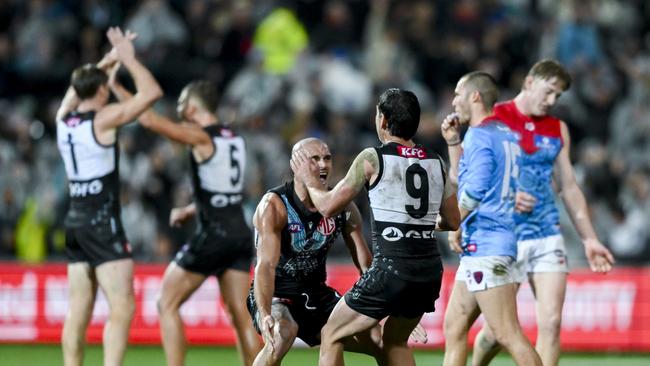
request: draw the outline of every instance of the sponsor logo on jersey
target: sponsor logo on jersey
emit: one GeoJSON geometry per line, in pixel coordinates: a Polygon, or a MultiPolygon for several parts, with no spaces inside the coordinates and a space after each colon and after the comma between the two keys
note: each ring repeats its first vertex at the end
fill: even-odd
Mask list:
{"type": "Polygon", "coordinates": [[[385,228],[382,232],[382,236],[385,240],[390,241],[395,241],[399,240],[403,238],[422,239],[431,239],[435,237],[434,230],[408,230],[404,235],[404,232],[398,228],[390,226],[385,228]]]}
{"type": "Polygon", "coordinates": [[[335,219],[327,217],[329,218],[322,218],[317,228],[317,231],[326,236],[331,235],[334,231],[336,227],[335,219]]]}
{"type": "Polygon", "coordinates": [[[101,180],[96,179],[89,182],[69,182],[69,188],[71,197],[85,197],[89,195],[96,195],[102,192],[103,188],[103,184],[102,184],[101,180]]]}
{"type": "Polygon", "coordinates": [[[399,155],[404,157],[411,158],[415,158],[422,159],[426,158],[426,153],[423,148],[414,147],[398,146],[397,148],[399,155]]]}
{"type": "Polygon", "coordinates": [[[299,223],[289,223],[287,228],[290,233],[295,233],[299,232],[303,230],[303,225],[299,223]]]}
{"type": "Polygon", "coordinates": [[[242,195],[237,194],[233,195],[220,194],[216,194],[211,197],[210,202],[212,206],[218,208],[222,208],[231,205],[239,204],[242,200],[242,195]]]}
{"type": "Polygon", "coordinates": [[[535,126],[533,122],[526,122],[524,126],[525,129],[529,131],[533,131],[535,130],[535,126]]]}
{"type": "Polygon", "coordinates": [[[65,119],[65,124],[69,127],[74,127],[78,126],[81,122],[82,121],[80,118],[76,117],[71,117],[66,120],[65,119]]]}
{"type": "Polygon", "coordinates": [[[223,128],[221,131],[221,136],[226,137],[232,137],[234,136],[233,132],[229,129],[223,128]]]}
{"type": "Polygon", "coordinates": [[[382,232],[382,236],[386,241],[390,241],[390,242],[399,240],[403,238],[404,236],[403,232],[399,229],[395,227],[386,227],[382,232]]]}

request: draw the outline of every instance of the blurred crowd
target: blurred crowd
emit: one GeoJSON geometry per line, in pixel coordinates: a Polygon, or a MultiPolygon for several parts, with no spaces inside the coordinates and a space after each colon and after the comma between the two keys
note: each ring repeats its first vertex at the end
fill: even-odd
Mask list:
{"type": "MultiPolygon", "coordinates": [[[[374,110],[378,94],[387,87],[400,87],[416,92],[423,110],[417,141],[447,155],[439,125],[450,111],[455,83],[465,72],[480,69],[494,74],[502,88],[501,101],[517,94],[528,68],[541,57],[556,58],[569,69],[575,81],[553,112],[568,123],[572,137],[572,156],[580,186],[584,189],[599,236],[623,264],[650,264],[650,3],[644,0],[590,0],[574,1],[544,0],[345,0],[184,0],[59,0],[0,1],[0,257],[32,261],[63,258],[64,235],[62,223],[67,203],[67,186],[63,165],[56,148],[54,114],[67,87],[71,71],[82,63],[97,62],[107,50],[105,31],[112,24],[137,32],[136,53],[160,82],[167,95],[155,107],[164,114],[174,115],[176,98],[184,85],[197,77],[212,80],[221,92],[220,121],[232,124],[246,137],[249,151],[246,207],[249,218],[264,191],[290,178],[289,151],[294,142],[309,135],[326,139],[334,155],[334,183],[344,174],[349,163],[362,148],[378,144],[374,128],[374,110]]],[[[171,229],[168,224],[169,209],[192,201],[187,150],[132,123],[120,130],[123,220],[137,260],[167,261],[191,232],[192,228],[171,229]]],[[[584,265],[582,246],[566,215],[562,218],[573,266],[584,265]]],[[[367,202],[358,201],[367,214],[367,202]]]]}

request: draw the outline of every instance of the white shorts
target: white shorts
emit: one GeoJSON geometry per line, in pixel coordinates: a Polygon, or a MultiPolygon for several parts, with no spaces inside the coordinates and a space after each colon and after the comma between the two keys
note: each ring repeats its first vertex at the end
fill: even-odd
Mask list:
{"type": "Polygon", "coordinates": [[[465,281],[468,291],[472,292],[481,291],[515,282],[514,271],[515,262],[513,258],[508,256],[486,256],[476,257],[462,256],[460,262],[460,264],[456,273],[455,281],[465,281]]]}
{"type": "Polygon", "coordinates": [[[556,235],[543,238],[519,241],[515,276],[518,283],[528,282],[528,273],[559,272],[568,272],[568,264],[565,245],[562,235],[556,235]]]}

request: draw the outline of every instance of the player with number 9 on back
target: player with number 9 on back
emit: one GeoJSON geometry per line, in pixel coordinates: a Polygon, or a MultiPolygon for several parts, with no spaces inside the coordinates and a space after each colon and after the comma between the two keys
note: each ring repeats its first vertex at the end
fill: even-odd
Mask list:
{"type": "Polygon", "coordinates": [[[345,208],[363,188],[367,186],[372,216],[374,257],[370,268],[336,306],[323,330],[320,357],[320,365],[343,365],[343,344],[358,332],[372,328],[385,318],[382,337],[383,351],[389,364],[414,365],[413,355],[407,345],[408,338],[424,313],[434,311],[434,302],[438,298],[442,277],[442,264],[433,232],[435,229],[456,230],[460,222],[455,193],[447,177],[443,161],[429,149],[414,143],[412,139],[418,128],[420,116],[419,102],[413,92],[397,89],[389,89],[380,96],[375,118],[376,131],[382,146],[363,150],[356,158],[344,178],[331,190],[326,190],[318,181],[318,166],[308,158],[313,154],[302,148],[293,153],[291,163],[295,176],[304,183],[314,205],[323,216],[332,217],[345,208]]]}

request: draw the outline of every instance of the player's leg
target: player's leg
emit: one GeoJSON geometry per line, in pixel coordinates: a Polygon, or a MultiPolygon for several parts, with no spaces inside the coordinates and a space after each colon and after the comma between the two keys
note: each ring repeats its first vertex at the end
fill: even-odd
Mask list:
{"type": "Polygon", "coordinates": [[[237,336],[237,346],[243,361],[244,365],[251,365],[256,356],[262,348],[259,337],[253,326],[251,318],[246,307],[246,302],[248,294],[250,282],[250,272],[233,269],[229,269],[219,276],[219,284],[222,297],[232,323],[234,325],[237,336]]]}
{"type": "Polygon", "coordinates": [[[378,320],[359,313],[349,307],[343,298],[337,304],[321,332],[322,339],[321,344],[319,362],[320,365],[344,365],[343,355],[344,343],[346,339],[360,332],[369,330],[378,324],[378,320]]]}
{"type": "Polygon", "coordinates": [[[382,337],[384,354],[388,365],[411,365],[415,366],[415,360],[411,351],[407,344],[408,339],[411,333],[420,321],[421,316],[414,318],[406,318],[389,316],[384,324],[382,337]]]}
{"type": "Polygon", "coordinates": [[[378,365],[386,365],[387,363],[384,358],[384,354],[382,348],[382,328],[378,323],[377,325],[365,331],[356,334],[352,337],[349,337],[343,340],[344,351],[367,354],[375,358],[378,365]]]}
{"type": "Polygon", "coordinates": [[[505,348],[509,351],[516,364],[521,365],[541,365],[541,360],[529,341],[522,332],[517,316],[516,301],[516,285],[512,283],[489,288],[486,290],[473,292],[486,321],[490,326],[494,333],[496,340],[505,348]]]}
{"type": "Polygon", "coordinates": [[[457,278],[454,283],[451,295],[447,305],[444,321],[445,351],[443,365],[447,366],[460,365],[466,365],[467,355],[467,337],[469,329],[480,313],[478,305],[473,294],[468,291],[465,281],[460,280],[457,278]]]}
{"type": "Polygon", "coordinates": [[[567,276],[567,272],[547,272],[545,273],[532,273],[530,280],[536,299],[536,307],[538,330],[538,334],[536,344],[536,349],[542,359],[544,366],[554,366],[558,364],[560,352],[560,334],[562,313],[566,290],[567,276]]]}
{"type": "Polygon", "coordinates": [[[130,326],[135,309],[135,304],[133,284],[133,259],[124,259],[108,261],[96,267],[96,273],[98,285],[103,291],[107,299],[109,306],[109,316],[104,328],[103,334],[104,356],[104,365],[122,365],[127,343],[130,326]]]}
{"type": "Polygon", "coordinates": [[[488,366],[492,360],[502,349],[501,345],[497,342],[493,333],[488,324],[484,322],[482,329],[478,332],[474,341],[472,359],[472,366],[488,366]]]}
{"type": "Polygon", "coordinates": [[[68,265],[67,273],[69,286],[69,303],[62,334],[62,346],[65,366],[79,366],[83,364],[84,345],[86,334],[86,329],[91,319],[97,288],[97,284],[94,273],[87,262],[76,262],[68,265]]]}
{"type": "MultiPolygon", "coordinates": [[[[273,329],[273,346],[269,342],[265,343],[262,349],[258,354],[253,363],[254,366],[261,366],[280,365],[283,358],[290,349],[298,333],[298,325],[285,305],[280,303],[274,303],[272,306],[272,315],[275,320],[275,325],[273,329]]],[[[258,313],[255,318],[259,318],[258,313]]],[[[261,319],[256,320],[261,321],[261,319]]]]}
{"type": "Polygon", "coordinates": [[[182,319],[180,315],[180,307],[203,282],[206,278],[204,275],[186,270],[179,266],[175,262],[171,262],[166,269],[163,279],[160,297],[158,300],[158,310],[160,317],[159,321],[162,341],[168,365],[183,365],[186,351],[185,337],[182,319]]]}

